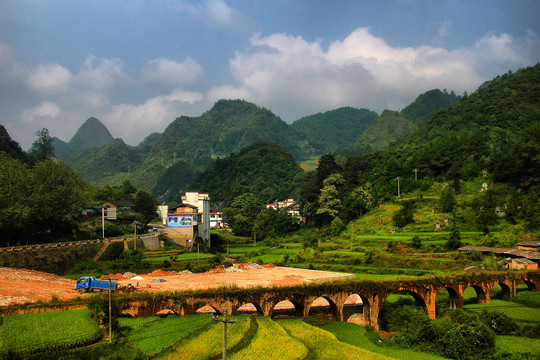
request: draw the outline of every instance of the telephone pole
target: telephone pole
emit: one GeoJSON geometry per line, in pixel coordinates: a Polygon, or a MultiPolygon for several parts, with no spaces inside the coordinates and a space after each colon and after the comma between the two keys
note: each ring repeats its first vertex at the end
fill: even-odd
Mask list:
{"type": "Polygon", "coordinates": [[[417,175],[419,170],[416,168],[412,171],[415,173],[415,180],[417,180],[417,175]]]}
{"type": "Polygon", "coordinates": [[[398,193],[398,199],[400,196],[400,177],[398,177],[396,178],[398,185],[398,191],[397,195],[398,193]]]}
{"type": "Polygon", "coordinates": [[[112,283],[110,277],[109,280],[109,321],[109,343],[112,343],[112,312],[111,295],[111,291],[112,283]]]}
{"type": "Polygon", "coordinates": [[[226,360],[227,356],[227,324],[230,323],[230,324],[234,323],[238,320],[237,319],[231,320],[227,320],[227,307],[223,307],[223,319],[219,319],[219,316],[214,316],[213,319],[214,321],[223,322],[223,352],[222,350],[223,355],[222,360],[226,360]]]}

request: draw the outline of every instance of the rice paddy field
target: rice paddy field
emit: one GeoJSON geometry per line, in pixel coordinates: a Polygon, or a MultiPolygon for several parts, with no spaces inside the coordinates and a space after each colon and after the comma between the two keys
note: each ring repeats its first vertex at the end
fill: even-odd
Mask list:
{"type": "MultiPolygon", "coordinates": [[[[0,359],[15,358],[15,355],[30,359],[77,359],[84,353],[87,358],[106,359],[221,359],[223,324],[213,320],[212,314],[181,316],[134,318],[119,318],[119,330],[114,335],[114,344],[110,345],[105,341],[105,330],[99,328],[96,319],[92,318],[89,310],[64,311],[4,316],[0,328],[0,359]],[[46,355],[55,349],[52,356],[46,355]]],[[[278,320],[267,317],[242,315],[227,317],[235,322],[227,325],[228,359],[286,360],[307,359],[404,359],[435,360],[443,357],[411,349],[400,348],[380,337],[375,337],[363,327],[352,323],[321,322],[311,319],[290,319],[278,320]]],[[[466,304],[465,311],[477,312],[483,310],[503,312],[520,324],[540,325],[540,292],[520,291],[511,301],[495,300],[486,304],[466,304]]],[[[529,359],[540,358],[540,339],[506,335],[496,337],[496,348],[529,359]]],[[[387,301],[394,302],[404,295],[393,295],[387,301]]],[[[467,292],[468,300],[474,299],[474,294],[467,292]]]]}

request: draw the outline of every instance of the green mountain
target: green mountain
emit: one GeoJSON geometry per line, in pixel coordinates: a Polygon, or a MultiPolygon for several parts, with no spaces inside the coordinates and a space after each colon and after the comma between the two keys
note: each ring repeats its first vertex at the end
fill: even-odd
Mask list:
{"type": "Polygon", "coordinates": [[[94,184],[99,184],[103,183],[103,178],[120,173],[131,173],[141,166],[142,160],[141,153],[137,147],[130,146],[125,144],[122,139],[115,139],[112,141],[108,142],[97,148],[91,147],[77,151],[69,155],[64,161],[69,165],[80,172],[84,180],[94,184]]]}
{"type": "Polygon", "coordinates": [[[191,185],[190,189],[209,192],[212,200],[217,202],[229,200],[244,193],[254,193],[262,200],[267,202],[291,196],[297,184],[294,180],[296,175],[303,172],[292,155],[286,148],[279,144],[266,142],[258,142],[232,154],[228,158],[219,159],[200,175],[198,179],[191,185]]]}
{"type": "Polygon", "coordinates": [[[277,142],[283,145],[297,157],[301,158],[303,154],[292,131],[285,122],[268,110],[242,100],[220,100],[207,112],[198,117],[191,117],[183,116],[176,119],[169,125],[156,143],[151,155],[169,159],[184,160],[197,166],[206,167],[215,159],[226,156],[258,141],[268,141],[277,142]]]}
{"type": "Polygon", "coordinates": [[[374,123],[378,116],[375,112],[365,109],[358,109],[350,107],[345,107],[334,110],[305,117],[293,122],[290,126],[298,135],[301,140],[310,146],[313,155],[320,155],[331,152],[354,145],[360,135],[374,123]]]}
{"type": "Polygon", "coordinates": [[[64,159],[70,154],[74,151],[68,143],[56,137],[53,137],[52,140],[53,147],[55,148],[55,157],[58,159],[64,159]]]}
{"type": "Polygon", "coordinates": [[[420,123],[437,111],[441,109],[444,109],[449,107],[456,103],[461,98],[452,91],[449,95],[444,89],[444,92],[438,89],[433,89],[418,96],[415,101],[406,107],[401,111],[401,115],[416,123],[420,123]]]}
{"type": "Polygon", "coordinates": [[[97,119],[93,117],[89,117],[82,125],[71,139],[68,144],[73,150],[77,150],[92,147],[96,147],[108,142],[114,140],[114,139],[106,127],[97,119]]]}
{"type": "MultiPolygon", "coordinates": [[[[465,95],[454,105],[447,109],[438,111],[420,125],[418,129],[410,133],[384,151],[366,154],[350,160],[350,166],[362,168],[362,172],[357,180],[361,182],[378,182],[381,187],[380,194],[383,198],[395,193],[395,180],[398,176],[402,178],[402,190],[407,191],[406,187],[415,185],[413,170],[418,169],[418,178],[470,179],[480,177],[486,169],[490,181],[512,183],[517,187],[521,182],[524,188],[533,188],[540,185],[540,63],[535,66],[498,76],[469,96],[465,95]]],[[[350,174],[357,174],[354,170],[350,170],[350,174]]]]}
{"type": "Polygon", "coordinates": [[[152,193],[161,201],[171,200],[177,198],[179,194],[196,180],[201,175],[202,171],[196,167],[182,160],[175,163],[162,172],[156,181],[156,185],[152,188],[152,193]]]}
{"type": "Polygon", "coordinates": [[[7,131],[4,126],[0,124],[0,152],[4,152],[11,157],[19,160],[25,163],[29,162],[26,153],[22,149],[18,143],[12,139],[7,131]]]}
{"type": "Polygon", "coordinates": [[[398,111],[384,110],[375,123],[375,124],[361,134],[357,141],[356,146],[361,148],[365,148],[373,150],[377,150],[385,148],[391,143],[399,139],[417,128],[414,122],[401,115],[398,111]]]}

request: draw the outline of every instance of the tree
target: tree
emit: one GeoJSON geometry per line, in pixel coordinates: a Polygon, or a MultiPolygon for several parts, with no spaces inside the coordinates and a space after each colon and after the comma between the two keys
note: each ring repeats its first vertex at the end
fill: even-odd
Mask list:
{"type": "Polygon", "coordinates": [[[224,220],[231,228],[235,235],[244,236],[250,236],[251,234],[255,219],[260,212],[264,208],[264,204],[252,193],[245,193],[235,198],[229,206],[223,209],[224,220]]]}
{"type": "Polygon", "coordinates": [[[16,241],[20,241],[23,234],[26,230],[26,226],[30,217],[29,199],[31,196],[31,188],[28,179],[30,176],[30,171],[22,162],[9,156],[5,152],[0,152],[0,234],[0,246],[5,246],[14,245],[16,241]]]}
{"type": "Polygon", "coordinates": [[[453,189],[449,187],[445,187],[442,191],[440,197],[439,196],[438,207],[440,212],[447,213],[451,213],[455,208],[457,204],[457,202],[454,196],[454,191],[453,189]]]}
{"type": "Polygon", "coordinates": [[[456,221],[455,214],[454,214],[452,222],[451,232],[450,233],[448,241],[446,243],[446,248],[449,250],[455,250],[462,246],[460,233],[457,227],[456,221]]]}
{"type": "Polygon", "coordinates": [[[414,213],[415,205],[414,201],[410,200],[411,201],[403,201],[402,206],[399,210],[394,213],[392,217],[392,223],[397,227],[403,227],[410,223],[414,223],[414,213]]]}
{"type": "Polygon", "coordinates": [[[344,207],[347,212],[348,218],[351,219],[357,218],[361,216],[371,210],[375,206],[375,202],[373,198],[372,190],[372,186],[369,182],[364,186],[359,186],[353,189],[349,194],[345,200],[345,205],[344,207]]]}
{"type": "Polygon", "coordinates": [[[143,190],[139,190],[136,194],[134,201],[134,209],[137,213],[141,214],[145,226],[153,219],[157,216],[157,202],[152,195],[148,192],[143,190]]]}
{"type": "Polygon", "coordinates": [[[55,155],[55,150],[52,139],[49,133],[48,129],[44,128],[36,132],[37,139],[33,142],[30,154],[34,161],[34,162],[43,161],[49,159],[54,159],[55,155]]]}
{"type": "Polygon", "coordinates": [[[77,220],[81,214],[81,210],[88,200],[88,187],[79,174],[62,162],[56,163],[53,160],[49,159],[44,161],[37,163],[31,171],[29,181],[31,185],[31,191],[32,195],[29,200],[30,212],[32,217],[29,226],[33,227],[34,232],[43,236],[49,236],[53,235],[57,238],[59,234],[68,235],[78,228],[77,220]]]}
{"type": "Polygon", "coordinates": [[[340,171],[341,169],[337,163],[334,156],[330,153],[326,153],[328,154],[322,155],[319,159],[318,166],[316,171],[316,175],[318,186],[322,186],[325,179],[326,179],[331,175],[340,171]]]}
{"type": "Polygon", "coordinates": [[[254,225],[257,231],[257,240],[263,240],[268,237],[275,237],[285,235],[299,227],[298,219],[290,215],[287,209],[276,209],[269,207],[257,214],[254,225]]]}
{"type": "MultiPolygon", "coordinates": [[[[120,189],[122,196],[121,200],[131,200],[133,199],[135,194],[137,194],[137,189],[129,180],[125,180],[120,187],[120,189]]],[[[107,200],[111,200],[113,199],[109,199],[107,200]]],[[[116,199],[119,200],[121,199],[116,199]]]]}
{"type": "Polygon", "coordinates": [[[333,174],[323,181],[324,186],[321,190],[321,194],[319,198],[319,207],[316,213],[318,215],[323,215],[329,222],[336,218],[342,208],[342,203],[339,192],[338,187],[344,184],[345,180],[341,174],[333,174]]]}

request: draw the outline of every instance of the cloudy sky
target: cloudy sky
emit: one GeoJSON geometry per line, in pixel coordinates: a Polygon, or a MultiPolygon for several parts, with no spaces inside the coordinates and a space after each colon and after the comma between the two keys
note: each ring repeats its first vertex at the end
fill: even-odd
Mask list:
{"type": "Polygon", "coordinates": [[[88,117],[95,116],[107,126],[114,137],[122,137],[128,144],[136,145],[152,132],[160,132],[179,115],[197,116],[206,111],[220,98],[243,99],[269,109],[289,123],[301,117],[345,106],[364,108],[380,112],[386,108],[398,110],[410,103],[419,94],[434,88],[472,92],[483,82],[505,72],[540,62],[540,1],[464,0],[382,0],[378,1],[344,0],[138,0],[122,1],[100,0],[0,0],[0,122],[24,149],[30,148],[37,130],[46,127],[52,135],[68,141],[88,117]]]}

